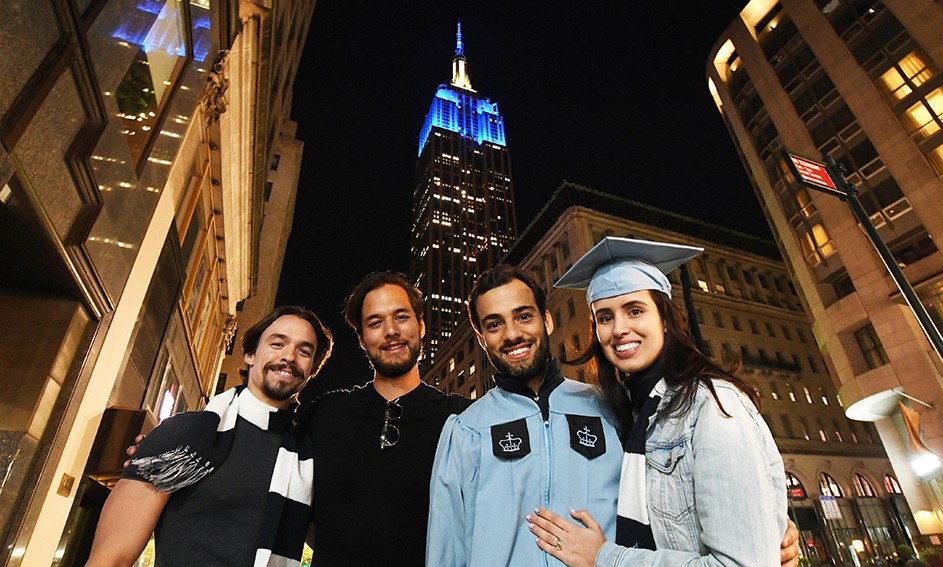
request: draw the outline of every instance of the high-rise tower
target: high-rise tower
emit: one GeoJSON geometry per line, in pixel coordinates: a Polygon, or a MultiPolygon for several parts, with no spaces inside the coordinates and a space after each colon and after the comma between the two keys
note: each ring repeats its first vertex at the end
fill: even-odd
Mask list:
{"type": "Polygon", "coordinates": [[[497,263],[508,250],[516,235],[510,160],[503,123],[497,104],[481,96],[472,88],[467,69],[459,21],[450,85],[439,85],[420,133],[412,223],[410,278],[422,291],[426,299],[424,318],[426,325],[424,368],[430,365],[438,348],[451,334],[458,321],[465,316],[464,302],[477,275],[497,263]]]}
{"type": "MultiPolygon", "coordinates": [[[[943,65],[943,4],[929,0],[847,0],[837,1],[751,0],[718,39],[707,61],[707,83],[733,140],[812,319],[815,337],[833,377],[840,383],[839,396],[848,418],[874,422],[900,484],[886,483],[886,494],[904,493],[917,521],[920,532],[911,534],[917,543],[938,542],[943,531],[943,469],[937,456],[943,454],[943,363],[919,327],[883,263],[846,204],[833,197],[800,187],[782,165],[781,149],[818,159],[827,154],[844,165],[872,222],[938,327],[943,328],[943,65]],[[911,412],[919,413],[919,427],[914,423],[911,412]]],[[[831,475],[837,482],[834,493],[846,518],[852,514],[840,491],[861,493],[856,477],[831,475]]],[[[850,562],[850,544],[842,543],[833,555],[850,562]]],[[[810,471],[809,481],[823,481],[829,469],[810,471]]]]}

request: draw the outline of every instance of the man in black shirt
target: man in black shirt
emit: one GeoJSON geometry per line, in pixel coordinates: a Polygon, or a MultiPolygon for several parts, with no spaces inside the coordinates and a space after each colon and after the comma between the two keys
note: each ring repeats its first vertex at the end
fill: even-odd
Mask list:
{"type": "Polygon", "coordinates": [[[368,275],[352,291],[345,304],[345,319],[354,330],[375,372],[373,380],[361,387],[324,394],[314,405],[309,430],[314,441],[315,483],[314,508],[315,534],[313,565],[319,567],[374,565],[420,567],[424,562],[431,471],[438,439],[447,416],[463,411],[471,402],[457,395],[448,396],[421,381],[417,364],[425,331],[421,294],[399,272],[380,272],[368,275]]]}
{"type": "Polygon", "coordinates": [[[246,386],[229,390],[211,398],[204,411],[178,414],[164,421],[137,447],[132,461],[106,501],[87,565],[131,565],[139,557],[152,532],[156,532],[157,566],[196,565],[284,565],[301,559],[304,537],[309,520],[313,469],[310,440],[293,426],[294,410],[293,397],[319,369],[331,352],[332,336],[312,312],[298,306],[279,307],[246,332],[243,339],[246,386]]]}

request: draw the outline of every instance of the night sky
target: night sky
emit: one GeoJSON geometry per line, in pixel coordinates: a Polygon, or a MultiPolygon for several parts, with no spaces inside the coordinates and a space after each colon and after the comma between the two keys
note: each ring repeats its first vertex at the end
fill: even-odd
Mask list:
{"type": "Polygon", "coordinates": [[[477,92],[497,103],[504,120],[511,157],[518,226],[522,232],[564,180],[766,238],[771,234],[732,143],[707,89],[705,70],[709,50],[746,2],[614,1],[610,2],[438,1],[385,2],[353,0],[319,0],[294,88],[292,118],[299,123],[298,136],[305,145],[294,220],[276,304],[300,304],[315,310],[335,332],[335,353],[316,382],[317,391],[365,382],[373,376],[351,330],[343,322],[340,305],[352,286],[370,271],[391,269],[408,272],[410,217],[419,132],[438,84],[450,81],[457,19],[461,19],[469,76],[477,92]]]}

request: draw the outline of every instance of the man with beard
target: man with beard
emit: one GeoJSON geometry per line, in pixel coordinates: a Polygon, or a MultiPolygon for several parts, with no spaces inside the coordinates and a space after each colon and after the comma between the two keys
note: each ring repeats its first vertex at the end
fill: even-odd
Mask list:
{"type": "Polygon", "coordinates": [[[318,371],[331,352],[332,336],[311,310],[287,305],[276,309],[247,331],[243,339],[246,384],[212,397],[203,411],[178,414],[162,422],[134,451],[134,456],[103,507],[88,565],[130,565],[138,559],[153,531],[156,536],[156,565],[298,565],[309,520],[313,471],[311,439],[294,426],[293,397],[318,371]]]}
{"type": "Polygon", "coordinates": [[[417,364],[425,331],[421,293],[397,272],[379,272],[368,275],[352,291],[345,304],[345,319],[358,336],[359,342],[375,371],[373,381],[354,389],[326,393],[315,402],[309,430],[314,440],[315,477],[313,565],[323,567],[376,565],[414,567],[423,564],[429,496],[429,483],[436,444],[447,416],[463,411],[471,402],[459,396],[448,396],[421,381],[417,364]]]}
{"type": "Polygon", "coordinates": [[[614,536],[619,476],[623,457],[613,418],[602,406],[593,387],[564,378],[549,351],[549,336],[554,329],[543,290],[519,269],[502,264],[478,278],[468,301],[469,316],[479,341],[496,370],[495,387],[462,414],[450,417],[441,434],[433,470],[426,561],[428,567],[561,564],[534,544],[525,519],[537,505],[568,516],[568,508],[589,509],[607,535],[614,536]]]}

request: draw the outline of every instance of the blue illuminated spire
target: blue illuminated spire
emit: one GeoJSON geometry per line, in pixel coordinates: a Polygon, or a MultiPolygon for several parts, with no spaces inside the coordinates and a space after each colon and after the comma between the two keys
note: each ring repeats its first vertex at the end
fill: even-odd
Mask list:
{"type": "Polygon", "coordinates": [[[452,76],[451,85],[459,87],[473,91],[466,68],[466,62],[464,52],[464,46],[462,41],[461,26],[460,20],[458,22],[457,33],[456,50],[452,64],[452,76]]]}
{"type": "Polygon", "coordinates": [[[419,141],[419,152],[421,156],[434,126],[474,140],[478,145],[487,142],[500,146],[506,146],[506,141],[503,120],[499,112],[497,103],[480,96],[472,87],[466,71],[466,63],[462,38],[461,25],[459,20],[456,37],[456,49],[452,64],[452,79],[450,85],[440,85],[433,100],[421,131],[419,141]]]}

